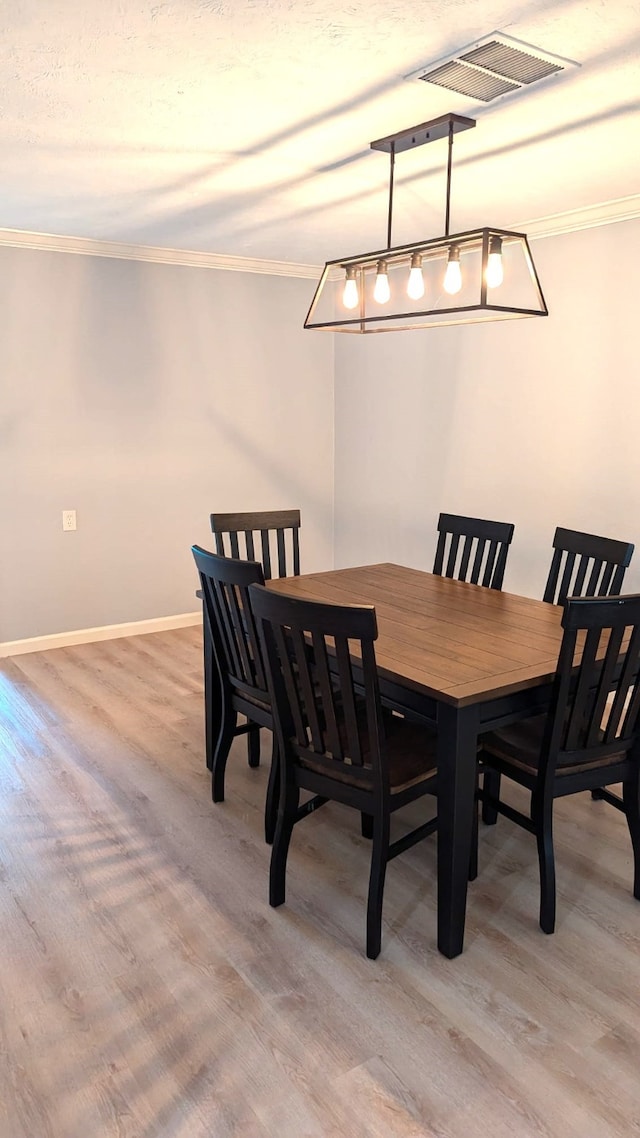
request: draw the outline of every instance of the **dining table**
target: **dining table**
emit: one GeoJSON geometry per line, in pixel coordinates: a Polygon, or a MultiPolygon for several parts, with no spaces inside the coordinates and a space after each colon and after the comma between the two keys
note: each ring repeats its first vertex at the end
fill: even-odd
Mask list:
{"type": "Polygon", "coordinates": [[[482,733],[545,709],[549,705],[562,635],[562,608],[536,599],[467,583],[392,563],[338,569],[269,581],[268,588],[307,599],[346,605],[374,605],[379,633],[375,646],[382,698],[389,705],[428,722],[437,733],[438,797],[437,864],[437,948],[450,959],[463,951],[468,877],[476,794],[478,741],[482,733]]]}

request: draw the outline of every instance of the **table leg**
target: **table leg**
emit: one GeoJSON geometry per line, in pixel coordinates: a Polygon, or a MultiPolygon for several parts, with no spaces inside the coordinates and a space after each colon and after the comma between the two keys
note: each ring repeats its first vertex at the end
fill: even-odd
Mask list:
{"type": "Polygon", "coordinates": [[[476,707],[458,708],[442,703],[438,709],[438,740],[437,744],[438,776],[438,949],[450,959],[462,952],[463,947],[467,886],[470,861],[476,778],[478,715],[476,707]]]}

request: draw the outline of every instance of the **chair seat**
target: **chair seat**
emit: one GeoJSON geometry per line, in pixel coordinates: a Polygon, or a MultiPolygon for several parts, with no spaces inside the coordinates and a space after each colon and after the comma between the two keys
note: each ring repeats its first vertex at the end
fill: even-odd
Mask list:
{"type": "MultiPolygon", "coordinates": [[[[424,726],[410,721],[383,709],[383,716],[389,771],[391,793],[396,794],[426,779],[436,777],[436,735],[424,726]]],[[[360,775],[371,769],[365,706],[363,702],[357,706],[358,725],[362,741],[362,752],[363,766],[352,767],[348,762],[336,762],[332,765],[331,776],[344,784],[363,787],[362,777],[355,776],[349,772],[353,769],[360,775]]],[[[306,754],[300,758],[301,765],[322,774],[327,774],[326,762],[316,762],[306,754]]],[[[344,735],[338,724],[340,735],[344,735]]]]}
{"type": "MultiPolygon", "coordinates": [[[[482,751],[494,756],[503,762],[533,775],[537,774],[547,718],[546,713],[522,720],[487,734],[482,739],[482,751]]],[[[624,759],[624,755],[619,753],[589,762],[574,764],[558,765],[555,772],[559,777],[591,769],[614,765],[624,759]]]]}

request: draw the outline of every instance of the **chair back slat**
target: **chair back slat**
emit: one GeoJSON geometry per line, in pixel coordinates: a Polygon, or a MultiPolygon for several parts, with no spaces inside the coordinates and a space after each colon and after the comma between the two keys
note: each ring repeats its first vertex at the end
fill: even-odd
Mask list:
{"type": "MultiPolygon", "coordinates": [[[[474,540],[472,536],[467,536],[464,541],[462,556],[460,563],[459,570],[460,577],[463,581],[467,579],[468,568],[474,540]]],[[[482,551],[478,542],[477,549],[471,576],[472,583],[477,583],[482,557],[482,551]]],[[[452,572],[454,571],[454,564],[451,564],[452,572]]]]}
{"type": "Polygon", "coordinates": [[[607,595],[619,595],[621,591],[625,574],[633,551],[634,546],[631,546],[631,551],[629,554],[629,559],[626,565],[619,565],[615,567],[613,577],[607,595]]]}
{"type": "Polygon", "coordinates": [[[585,580],[589,562],[587,558],[578,559],[577,570],[571,584],[571,575],[575,566],[575,555],[569,555],[567,558],[567,566],[565,570],[566,581],[563,577],[563,586],[566,595],[584,596],[582,595],[592,596],[596,595],[597,573],[594,581],[590,578],[589,583],[585,589],[585,580]]]}
{"type": "Polygon", "coordinates": [[[265,580],[269,580],[272,578],[269,533],[268,529],[263,529],[260,531],[261,537],[262,559],[265,577],[265,580]]]}
{"type": "Polygon", "coordinates": [[[204,611],[218,665],[226,683],[239,692],[264,700],[266,696],[266,675],[254,617],[251,608],[248,590],[250,585],[264,583],[264,577],[260,563],[219,556],[194,545],[192,551],[199,574],[204,604],[204,611]]]}
{"type": "MultiPolygon", "coordinates": [[[[619,709],[616,708],[615,699],[611,715],[612,721],[615,713],[619,719],[614,721],[614,726],[624,717],[621,730],[625,735],[634,730],[639,721],[640,707],[640,684],[637,684],[633,690],[625,695],[623,685],[621,684],[621,695],[619,709]]],[[[640,630],[635,628],[629,650],[629,657],[634,660],[637,667],[640,659],[640,630]]]]}
{"type": "Polygon", "coordinates": [[[238,626],[241,622],[239,610],[233,590],[228,588],[225,583],[211,582],[210,587],[219,616],[224,642],[227,648],[227,659],[229,667],[229,671],[232,675],[246,683],[250,681],[247,652],[242,652],[238,626]]]}
{"type": "Polygon", "coordinates": [[[452,578],[454,576],[457,556],[460,539],[460,534],[453,534],[451,537],[448,560],[445,572],[445,576],[452,578]]]}
{"type": "Polygon", "coordinates": [[[340,680],[341,704],[344,720],[346,739],[346,751],[354,764],[361,767],[363,760],[361,742],[355,703],[355,695],[348,640],[343,636],[335,636],[335,648],[340,680]]]}
{"type": "Polygon", "coordinates": [[[342,758],[342,747],[335,704],[335,694],[332,684],[325,639],[317,631],[312,634],[312,649],[315,662],[315,674],[316,682],[320,690],[325,716],[325,746],[334,757],[342,758]]]}
{"type": "Polygon", "coordinates": [[[228,607],[231,617],[234,636],[241,665],[241,672],[246,682],[253,686],[256,682],[256,669],[253,657],[249,647],[249,630],[247,626],[247,616],[237,586],[222,587],[228,601],[228,607]]]}
{"type": "Polygon", "coordinates": [[[498,544],[495,540],[491,540],[487,548],[484,574],[482,580],[482,585],[486,587],[490,587],[496,567],[498,552],[498,544]]]}
{"type": "Polygon", "coordinates": [[[591,720],[590,705],[595,675],[595,663],[600,642],[601,633],[599,629],[588,629],[582,650],[579,673],[572,700],[569,702],[563,750],[574,751],[588,743],[587,732],[584,725],[591,720]]]}
{"type": "Polygon", "coordinates": [[[555,548],[553,555],[548,578],[543,597],[543,601],[550,603],[556,603],[556,588],[563,554],[561,549],[555,548]]]}
{"type": "MultiPolygon", "coordinates": [[[[624,633],[624,629],[620,627],[609,630],[609,640],[605,659],[601,667],[597,693],[592,702],[592,710],[587,732],[587,746],[597,746],[604,731],[605,742],[609,742],[605,728],[605,719],[608,727],[612,725],[611,714],[611,693],[615,688],[615,675],[621,650],[624,633]]],[[[615,728],[611,737],[617,732],[615,728]]],[[[620,687],[616,696],[621,692],[620,687]]]]}
{"type": "Polygon", "coordinates": [[[437,575],[443,575],[443,569],[445,548],[447,536],[446,532],[444,530],[439,533],[433,567],[433,573],[437,575]]]}
{"type": "Polygon", "coordinates": [[[513,536],[514,524],[504,523],[449,514],[440,514],[438,525],[438,540],[432,573],[496,589],[502,589],[508,549],[513,536]]]}
{"type": "Polygon", "coordinates": [[[568,552],[565,559],[562,578],[560,586],[560,595],[566,598],[568,596],[574,571],[575,561],[575,553],[568,552]]]}
{"type": "Polygon", "coordinates": [[[569,596],[579,597],[610,596],[619,594],[623,584],[624,576],[634,550],[634,544],[558,527],[553,540],[554,551],[543,598],[546,602],[563,605],[569,596]]]}
{"type": "MultiPolygon", "coordinates": [[[[608,717],[603,725],[604,738],[608,742],[617,737],[622,729],[624,733],[628,729],[626,710],[633,693],[631,689],[638,664],[638,634],[635,629],[629,643],[622,668],[619,682],[616,688],[614,697],[610,705],[608,717]]],[[[633,712],[631,718],[629,722],[633,722],[633,712]]]]}
{"type": "Polygon", "coordinates": [[[322,753],[325,749],[325,741],[321,715],[324,720],[326,714],[322,697],[318,698],[314,688],[315,676],[312,676],[311,657],[307,652],[306,640],[298,627],[289,630],[289,640],[293,648],[295,667],[294,675],[297,679],[298,699],[300,706],[304,713],[304,719],[310,735],[310,745],[315,752],[322,753]]]}
{"type": "Polygon", "coordinates": [[[215,513],[210,516],[212,532],[215,536],[217,553],[221,556],[261,561],[265,580],[271,579],[274,574],[273,567],[277,561],[277,576],[300,575],[299,537],[300,519],[300,510],[279,510],[272,511],[233,513],[215,513]],[[257,558],[258,536],[261,553],[257,558]]]}
{"type": "Polygon", "coordinates": [[[278,573],[279,577],[283,577],[287,575],[286,570],[285,539],[284,529],[278,528],[276,532],[277,540],[278,562],[278,573]]]}
{"type": "Polygon", "coordinates": [[[287,762],[305,765],[334,777],[336,770],[348,765],[350,778],[358,784],[370,782],[373,768],[380,774],[383,737],[381,715],[377,711],[380,701],[373,644],[377,634],[375,610],[364,606],[337,606],[302,600],[254,585],[251,590],[251,599],[262,644],[280,746],[287,762]],[[352,667],[352,652],[358,660],[357,681],[352,667]]]}
{"type": "Polygon", "coordinates": [[[567,765],[575,768],[609,758],[622,762],[635,742],[640,708],[640,594],[616,597],[574,598],[566,602],[563,617],[563,637],[554,686],[554,695],[548,717],[540,769],[543,780],[552,777],[556,769],[567,765]]]}
{"type": "Polygon", "coordinates": [[[597,559],[593,561],[593,566],[589,580],[589,584],[586,590],[585,596],[608,596],[609,590],[609,584],[614,574],[614,568],[611,564],[607,564],[603,561],[597,559]]]}
{"type": "MultiPolygon", "coordinates": [[[[282,725],[287,737],[295,737],[300,748],[308,747],[308,736],[305,716],[296,677],[296,670],[294,664],[294,654],[292,649],[288,630],[282,626],[277,626],[272,631],[275,649],[274,657],[279,661],[278,678],[278,687],[281,691],[279,697],[283,707],[287,709],[286,720],[282,725]]],[[[267,676],[269,680],[270,668],[267,659],[267,676]]],[[[263,653],[266,646],[263,642],[263,653]]],[[[268,647],[271,652],[271,643],[268,647]]],[[[260,634],[260,623],[258,624],[260,634]]]]}

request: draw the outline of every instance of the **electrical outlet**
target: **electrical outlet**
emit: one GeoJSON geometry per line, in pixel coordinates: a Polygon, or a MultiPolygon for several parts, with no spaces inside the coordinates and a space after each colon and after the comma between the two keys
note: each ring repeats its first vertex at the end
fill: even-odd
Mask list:
{"type": "Polygon", "coordinates": [[[65,532],[75,531],[77,527],[76,520],[76,510],[62,510],[62,527],[65,532]]]}

